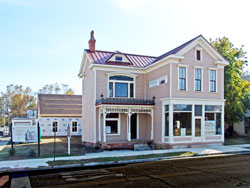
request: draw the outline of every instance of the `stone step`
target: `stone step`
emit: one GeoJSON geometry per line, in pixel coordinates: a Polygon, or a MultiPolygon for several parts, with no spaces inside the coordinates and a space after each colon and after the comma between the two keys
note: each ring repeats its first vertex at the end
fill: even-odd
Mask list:
{"type": "Polygon", "coordinates": [[[134,144],[134,151],[142,151],[151,150],[151,149],[148,144],[134,144]]]}

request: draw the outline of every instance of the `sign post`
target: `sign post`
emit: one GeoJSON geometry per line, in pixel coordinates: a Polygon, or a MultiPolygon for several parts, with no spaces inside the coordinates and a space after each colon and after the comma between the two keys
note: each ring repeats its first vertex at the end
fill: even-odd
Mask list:
{"type": "Polygon", "coordinates": [[[70,140],[71,136],[69,123],[67,129],[68,145],[68,155],[70,155],[70,140]]]}
{"type": "Polygon", "coordinates": [[[54,160],[55,162],[55,158],[56,144],[56,133],[54,129],[54,160]]]}

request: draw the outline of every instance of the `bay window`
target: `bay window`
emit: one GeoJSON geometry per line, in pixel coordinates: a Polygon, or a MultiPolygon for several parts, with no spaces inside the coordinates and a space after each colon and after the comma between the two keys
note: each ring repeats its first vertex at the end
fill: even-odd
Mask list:
{"type": "Polygon", "coordinates": [[[133,78],[126,76],[118,75],[120,76],[110,76],[109,79],[109,97],[121,97],[130,98],[134,98],[135,88],[134,86],[135,82],[134,78],[133,78]]]}
{"type": "Polygon", "coordinates": [[[165,105],[165,136],[169,136],[169,105],[165,105]]]}

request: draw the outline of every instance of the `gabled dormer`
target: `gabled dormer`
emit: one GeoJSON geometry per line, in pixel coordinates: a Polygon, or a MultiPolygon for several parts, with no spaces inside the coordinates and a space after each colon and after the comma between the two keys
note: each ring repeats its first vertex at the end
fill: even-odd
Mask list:
{"type": "Polygon", "coordinates": [[[118,51],[117,51],[113,53],[112,53],[108,59],[105,61],[108,63],[119,63],[132,64],[128,57],[124,54],[118,51]]]}

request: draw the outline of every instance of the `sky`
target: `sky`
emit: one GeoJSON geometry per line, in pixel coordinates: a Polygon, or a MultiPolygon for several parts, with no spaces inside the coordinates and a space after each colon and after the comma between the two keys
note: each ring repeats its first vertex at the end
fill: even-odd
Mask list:
{"type": "Polygon", "coordinates": [[[158,56],[201,34],[208,40],[226,36],[237,47],[244,45],[244,51],[250,54],[250,28],[249,24],[250,12],[250,1],[246,0],[211,0],[207,1],[193,0],[88,0],[0,0],[0,92],[6,91],[6,86],[10,84],[28,86],[35,92],[42,88],[45,84],[62,83],[69,85],[77,94],[81,94],[81,80],[78,76],[81,60],[83,55],[84,49],[88,49],[88,42],[91,30],[95,30],[96,50],[116,51],[146,55],[158,56]]]}

